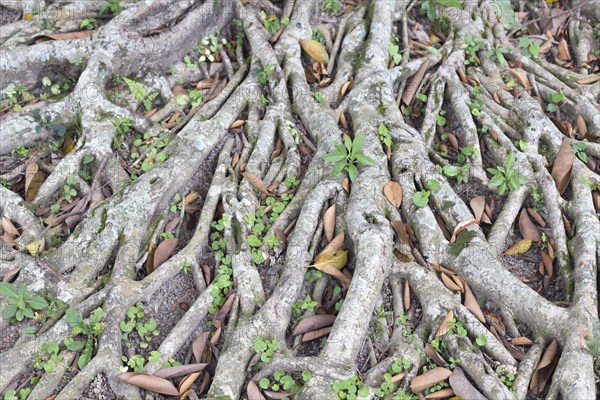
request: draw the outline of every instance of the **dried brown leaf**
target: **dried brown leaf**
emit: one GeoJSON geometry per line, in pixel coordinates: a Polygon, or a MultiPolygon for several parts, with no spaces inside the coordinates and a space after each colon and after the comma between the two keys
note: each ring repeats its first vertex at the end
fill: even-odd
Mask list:
{"type": "Polygon", "coordinates": [[[119,375],[119,379],[125,382],[153,392],[173,396],[178,396],[179,392],[172,383],[165,379],[146,374],[136,373],[128,373],[119,375]]]}
{"type": "Polygon", "coordinates": [[[544,227],[546,226],[546,222],[544,220],[538,212],[531,208],[527,208],[527,211],[531,217],[532,218],[542,227],[544,227]]]}
{"type": "Polygon", "coordinates": [[[444,335],[448,332],[449,332],[451,328],[449,324],[449,322],[453,320],[454,318],[454,314],[452,310],[450,310],[440,325],[437,332],[436,333],[436,337],[439,337],[444,335]]]}
{"type": "Polygon", "coordinates": [[[451,397],[455,395],[454,391],[450,388],[445,388],[429,394],[425,396],[425,399],[445,399],[451,397]]]}
{"type": "Polygon", "coordinates": [[[14,267],[3,273],[2,280],[4,282],[12,282],[13,278],[15,278],[18,274],[20,271],[21,267],[14,267]]]}
{"type": "Polygon", "coordinates": [[[392,226],[398,238],[402,243],[408,244],[410,243],[410,239],[405,227],[404,223],[401,221],[391,221],[390,223],[392,226]]]}
{"type": "Polygon", "coordinates": [[[330,326],[334,323],[336,316],[334,315],[315,315],[302,319],[291,334],[294,336],[325,327],[330,326]]]}
{"type": "Polygon", "coordinates": [[[446,365],[446,361],[444,359],[433,347],[430,343],[427,343],[425,347],[425,352],[429,358],[430,358],[438,364],[438,366],[443,367],[446,365]]]}
{"type": "Polygon", "coordinates": [[[204,363],[198,363],[192,364],[180,365],[161,369],[152,374],[157,377],[165,379],[169,379],[176,378],[184,376],[204,370],[208,364],[204,363]]]}
{"type": "Polygon", "coordinates": [[[341,232],[332,240],[328,243],[326,247],[317,255],[317,260],[323,255],[338,251],[342,246],[343,244],[345,235],[344,232],[341,232]]]}
{"type": "Polygon", "coordinates": [[[171,257],[176,247],[178,242],[178,238],[168,238],[159,243],[154,253],[153,259],[154,271],[163,263],[171,257]]]}
{"type": "Polygon", "coordinates": [[[558,191],[561,195],[566,188],[570,180],[571,172],[575,156],[571,146],[567,140],[563,140],[552,169],[552,176],[555,182],[558,191]]]}
{"type": "Polygon", "coordinates": [[[74,32],[58,33],[46,34],[35,36],[33,39],[36,44],[41,43],[47,41],[53,41],[72,40],[81,39],[93,35],[97,30],[87,30],[85,31],[74,32]]]}
{"type": "Polygon", "coordinates": [[[314,340],[323,337],[327,335],[331,332],[332,328],[333,327],[329,326],[305,333],[302,337],[302,342],[305,342],[314,340]]]}
{"type": "Polygon", "coordinates": [[[415,393],[422,391],[434,385],[447,379],[452,375],[452,371],[448,369],[440,367],[437,367],[433,369],[428,371],[423,374],[417,376],[411,380],[410,386],[411,390],[415,393]]]}
{"type": "Polygon", "coordinates": [[[1,224],[3,229],[5,233],[9,234],[12,238],[17,238],[20,234],[17,229],[7,217],[3,216],[1,224]]]}
{"type": "Polygon", "coordinates": [[[519,229],[522,237],[526,239],[530,239],[534,242],[538,242],[542,239],[536,227],[531,220],[528,213],[526,209],[522,209],[520,214],[519,221],[519,229]]]}
{"type": "Polygon", "coordinates": [[[524,346],[528,346],[533,345],[533,341],[530,339],[526,337],[516,337],[511,339],[512,344],[515,345],[524,346]]]}
{"type": "Polygon", "coordinates": [[[558,348],[556,340],[553,340],[544,353],[537,367],[532,376],[529,388],[536,395],[542,393],[556,365],[557,361],[555,358],[558,348]]]}
{"type": "Polygon", "coordinates": [[[41,185],[45,179],[45,174],[39,170],[37,163],[29,160],[24,164],[26,165],[25,180],[25,201],[29,203],[34,199],[38,192],[41,185]]]}
{"type": "Polygon", "coordinates": [[[194,341],[192,345],[193,353],[197,363],[200,363],[202,358],[202,354],[206,346],[210,332],[206,331],[208,332],[202,332],[194,341]]]}
{"type": "Polygon", "coordinates": [[[408,311],[411,307],[411,295],[410,287],[407,279],[404,282],[403,301],[404,309],[408,311]]]}
{"type": "Polygon", "coordinates": [[[476,299],[471,290],[466,282],[464,282],[464,305],[480,322],[485,323],[485,318],[483,313],[476,299]]]}
{"type": "Polygon", "coordinates": [[[592,84],[597,82],[600,81],[600,75],[596,74],[583,78],[579,79],[576,82],[580,84],[592,84]]]}
{"type": "Polygon", "coordinates": [[[447,275],[445,273],[441,273],[441,278],[445,286],[449,289],[453,291],[462,291],[460,287],[447,275]]]}
{"type": "Polygon", "coordinates": [[[247,388],[247,394],[248,400],[266,400],[255,382],[251,380],[249,380],[247,388]]]}
{"type": "Polygon", "coordinates": [[[333,236],[335,228],[336,218],[336,205],[334,204],[328,208],[324,214],[323,219],[323,227],[325,235],[327,242],[331,242],[333,240],[333,236]]]}
{"type": "Polygon", "coordinates": [[[227,316],[230,312],[236,298],[236,293],[231,291],[230,290],[230,294],[225,302],[218,312],[214,315],[213,320],[213,325],[218,328],[221,327],[227,316]]]}
{"type": "Polygon", "coordinates": [[[486,214],[485,211],[486,200],[485,196],[477,196],[470,200],[470,205],[476,219],[481,222],[488,224],[492,224],[489,218],[486,214]]]}
{"type": "Polygon", "coordinates": [[[259,177],[254,174],[247,172],[243,172],[242,175],[247,181],[261,193],[266,195],[270,195],[264,183],[259,177]]]}
{"type": "Polygon", "coordinates": [[[201,373],[200,372],[196,372],[196,373],[191,374],[181,381],[181,382],[179,386],[179,393],[182,394],[186,392],[197,379],[199,377],[201,373]]]}
{"type": "Polygon", "coordinates": [[[429,65],[429,59],[425,58],[424,60],[415,74],[411,79],[409,83],[406,87],[403,93],[402,98],[403,103],[408,106],[410,104],[423,80],[425,74],[429,65]]]}
{"type": "Polygon", "coordinates": [[[385,185],[383,190],[384,194],[387,199],[395,208],[399,208],[401,206],[403,197],[403,192],[400,184],[394,181],[390,181],[385,185]]]}
{"type": "Polygon", "coordinates": [[[550,278],[552,278],[553,274],[553,263],[552,259],[545,251],[541,251],[542,263],[544,267],[545,271],[545,275],[546,275],[550,278]]]}

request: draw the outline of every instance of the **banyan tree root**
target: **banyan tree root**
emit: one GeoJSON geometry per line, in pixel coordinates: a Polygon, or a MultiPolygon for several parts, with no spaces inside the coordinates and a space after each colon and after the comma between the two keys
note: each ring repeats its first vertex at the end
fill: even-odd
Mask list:
{"type": "MultiPolygon", "coordinates": [[[[40,310],[34,335],[22,333],[0,355],[0,385],[5,392],[25,388],[32,375],[41,377],[30,396],[69,399],[85,394],[94,378],[104,376],[109,384],[102,390],[119,398],[144,398],[140,388],[172,396],[178,389],[160,375],[176,362],[193,365],[180,385],[180,395],[225,399],[273,397],[274,381],[287,374],[297,383],[283,388],[298,399],[343,398],[340,392],[351,386],[365,398],[382,398],[393,393],[442,389],[450,396],[525,399],[529,392],[551,398],[595,398],[598,356],[597,278],[600,225],[598,218],[598,83],[579,83],[585,76],[539,58],[521,56],[489,2],[451,7],[428,4],[447,19],[449,33],[437,50],[417,45],[422,26],[413,20],[413,6],[400,1],[355,1],[337,22],[330,60],[321,60],[324,48],[314,40],[316,2],[178,1],[123,2],[124,9],[87,38],[28,45],[41,31],[18,30],[23,21],[2,26],[0,46],[15,55],[3,61],[4,85],[24,86],[36,94],[43,76],[56,80],[56,70],[68,71],[75,84],[62,100],[46,104],[39,115],[9,110],[5,117],[1,155],[54,139],[59,119],[65,131],[77,130],[72,148],[59,160],[47,162],[48,151],[5,174],[8,184],[0,189],[3,224],[1,270],[4,279],[65,303],[52,314],[40,310]],[[173,304],[184,308],[175,322],[158,319],[159,336],[147,350],[128,339],[127,329],[144,339],[135,321],[142,306],[159,305],[176,281],[188,279],[188,287],[173,304]],[[540,263],[543,282],[537,287],[512,270],[509,232],[515,226],[523,236],[512,255],[544,246],[543,255],[526,258],[540,263]],[[143,115],[144,99],[128,104],[117,100],[113,88],[117,76],[132,77],[158,93],[147,108],[159,108],[143,115]],[[139,143],[168,136],[162,160],[148,169],[142,161],[158,153],[159,141],[141,151],[139,161],[123,156],[123,124],[140,135],[139,143]],[[101,322],[82,350],[63,339],[77,336],[73,314],[82,316],[82,324],[93,324],[97,308],[103,308],[101,322]],[[192,54],[218,38],[237,42],[187,69],[192,54]],[[65,204],[65,184],[80,196],[77,204],[42,222],[54,203],[65,204]],[[468,184],[497,201],[478,207],[458,183],[468,184]],[[183,197],[200,177],[206,185],[189,204],[183,197]],[[436,363],[444,377],[422,386],[423,378],[436,363]],[[45,369],[49,343],[58,343],[56,365],[45,369]],[[44,181],[19,187],[14,181],[28,172],[44,181]],[[399,50],[407,59],[399,63],[390,60],[390,48],[415,44],[399,50]],[[332,157],[344,142],[359,157],[332,157]],[[336,163],[349,161],[348,176],[330,173],[336,163]],[[562,293],[561,303],[545,294],[550,282],[562,293]],[[166,247],[165,243],[176,243],[156,268],[149,268],[166,247]],[[501,187],[498,165],[515,180],[501,187]],[[560,114],[547,112],[542,103],[559,103],[560,114]],[[567,124],[554,123],[549,116],[570,120],[571,136],[567,124]],[[502,59],[488,50],[511,49],[502,59]],[[67,232],[62,244],[51,240],[67,232]],[[144,173],[131,179],[135,167],[144,173]],[[507,89],[507,76],[516,77],[507,89]]],[[[592,45],[585,39],[575,53],[578,65],[592,45]]],[[[4,333],[13,328],[7,319],[0,327],[4,333]]],[[[39,16],[52,21],[51,7],[39,16]]]]}

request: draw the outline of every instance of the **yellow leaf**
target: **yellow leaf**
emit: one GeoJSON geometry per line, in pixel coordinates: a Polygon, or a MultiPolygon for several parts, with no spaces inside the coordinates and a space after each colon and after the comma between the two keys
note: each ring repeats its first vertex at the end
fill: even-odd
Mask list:
{"type": "Polygon", "coordinates": [[[503,253],[505,255],[513,255],[520,254],[524,253],[530,249],[532,243],[532,239],[523,239],[512,246],[503,253]]]}
{"type": "Polygon", "coordinates": [[[313,265],[317,269],[321,270],[323,266],[329,264],[335,266],[339,271],[343,268],[347,262],[347,251],[341,250],[330,251],[324,252],[316,259],[313,265]]]}
{"type": "Polygon", "coordinates": [[[31,255],[35,257],[40,251],[43,247],[44,241],[42,240],[37,240],[25,246],[31,255]]]}
{"type": "Polygon", "coordinates": [[[310,57],[319,63],[326,65],[329,61],[329,57],[327,52],[320,42],[312,39],[307,39],[309,40],[304,40],[300,41],[301,46],[310,57]]]}

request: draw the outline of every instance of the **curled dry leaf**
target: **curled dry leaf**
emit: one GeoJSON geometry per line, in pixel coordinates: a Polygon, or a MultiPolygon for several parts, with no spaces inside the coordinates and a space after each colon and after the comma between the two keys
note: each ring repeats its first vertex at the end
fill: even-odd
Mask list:
{"type": "Polygon", "coordinates": [[[350,191],[350,181],[348,177],[345,177],[342,181],[341,185],[348,194],[350,191]]]}
{"type": "Polygon", "coordinates": [[[344,240],[345,236],[344,232],[340,232],[334,239],[330,241],[324,249],[318,254],[317,259],[318,260],[320,256],[321,256],[327,253],[334,252],[338,250],[342,247],[344,240]]]}
{"type": "Polygon", "coordinates": [[[404,281],[403,302],[404,308],[405,310],[409,310],[411,308],[411,304],[410,287],[407,279],[404,281]]]}
{"type": "Polygon", "coordinates": [[[556,340],[553,340],[544,353],[537,367],[532,376],[529,388],[536,395],[542,393],[557,363],[555,358],[558,347],[556,340]]]}
{"type": "Polygon", "coordinates": [[[214,315],[212,323],[217,328],[221,327],[230,311],[233,305],[236,298],[236,293],[231,291],[230,290],[230,294],[225,302],[218,312],[214,315]]]}
{"type": "Polygon", "coordinates": [[[538,212],[531,208],[527,208],[527,211],[531,217],[532,218],[542,227],[545,227],[546,225],[545,221],[544,220],[538,212]]]}
{"type": "Polygon", "coordinates": [[[505,255],[515,255],[524,253],[529,250],[532,244],[532,240],[530,239],[523,239],[512,246],[503,253],[505,255]]]}
{"type": "Polygon", "coordinates": [[[455,242],[457,236],[461,231],[465,229],[469,226],[475,224],[479,224],[479,221],[476,219],[468,219],[468,220],[460,222],[455,228],[452,237],[451,236],[450,242],[455,242]]]}
{"type": "Polygon", "coordinates": [[[210,332],[206,331],[208,332],[202,332],[194,341],[192,345],[192,347],[193,353],[197,363],[200,363],[202,358],[202,354],[206,346],[210,332]]]}
{"type": "Polygon", "coordinates": [[[199,377],[201,373],[200,372],[196,372],[196,373],[191,374],[181,381],[181,382],[179,386],[179,393],[182,394],[186,392],[197,379],[199,377]]]}
{"type": "Polygon", "coordinates": [[[410,386],[411,390],[415,393],[422,391],[434,385],[447,379],[452,375],[452,371],[448,369],[440,367],[436,367],[412,379],[410,386]]]}
{"type": "Polygon", "coordinates": [[[575,82],[582,84],[592,84],[596,82],[600,81],[600,75],[595,74],[584,78],[579,79],[575,82]]]}
{"type": "Polygon", "coordinates": [[[550,278],[552,278],[553,274],[553,263],[552,259],[545,251],[541,251],[542,263],[544,267],[545,272],[546,273],[541,275],[546,275],[550,278]]]}
{"type": "Polygon", "coordinates": [[[291,397],[291,393],[285,392],[276,392],[268,390],[265,390],[264,392],[267,397],[272,400],[280,400],[285,398],[289,398],[290,395],[291,397]]]}
{"type": "Polygon", "coordinates": [[[345,265],[347,261],[347,251],[337,250],[322,252],[315,261],[313,265],[316,268],[320,270],[322,266],[327,265],[333,265],[336,269],[341,270],[345,265]]]}
{"type": "Polygon", "coordinates": [[[387,199],[395,208],[399,208],[402,204],[403,192],[400,184],[394,181],[390,181],[385,185],[383,190],[384,194],[387,199]]]}
{"type": "Polygon", "coordinates": [[[39,170],[37,163],[29,160],[25,162],[26,166],[25,179],[25,201],[29,203],[34,199],[38,192],[41,185],[45,179],[45,174],[39,170]]]}
{"type": "Polygon", "coordinates": [[[20,235],[17,229],[7,217],[3,216],[2,219],[2,227],[5,232],[9,234],[12,238],[16,238],[20,235]]]}
{"type": "Polygon", "coordinates": [[[440,367],[444,367],[446,365],[446,361],[444,359],[433,347],[430,343],[427,343],[425,347],[425,352],[429,358],[430,358],[436,362],[440,367]]]}
{"type": "Polygon", "coordinates": [[[179,396],[179,392],[172,383],[165,379],[146,374],[136,373],[128,373],[119,375],[119,379],[125,382],[153,392],[173,396],[179,396]]]}
{"type": "Polygon", "coordinates": [[[85,31],[72,32],[58,33],[46,34],[35,36],[33,39],[36,44],[41,43],[47,41],[53,41],[72,40],[81,39],[93,35],[97,30],[87,30],[85,31]]]}
{"type": "Polygon", "coordinates": [[[538,242],[542,239],[536,227],[531,220],[528,213],[526,209],[522,209],[520,214],[519,221],[519,229],[522,237],[526,239],[530,239],[534,242],[538,242]]]}
{"type": "Polygon", "coordinates": [[[314,315],[303,319],[296,327],[292,333],[292,336],[294,336],[325,327],[330,326],[335,322],[336,316],[332,315],[314,315]]]}
{"type": "Polygon", "coordinates": [[[571,172],[575,157],[571,146],[567,140],[563,140],[561,146],[554,163],[551,174],[555,182],[558,191],[562,195],[570,180],[571,172]]]}
{"type": "Polygon", "coordinates": [[[352,80],[349,80],[342,85],[340,89],[340,97],[344,97],[345,93],[346,94],[352,83],[352,80]]]}
{"type": "Polygon", "coordinates": [[[329,60],[329,56],[326,50],[321,43],[315,40],[311,39],[301,40],[300,43],[305,52],[314,60],[320,64],[324,64],[324,65],[328,64],[329,60]]]}
{"type": "Polygon", "coordinates": [[[452,374],[449,378],[449,383],[455,394],[457,396],[463,399],[476,400],[486,400],[486,397],[481,394],[469,381],[460,367],[455,367],[452,374]]]}
{"type": "Polygon", "coordinates": [[[327,335],[331,332],[332,328],[333,327],[329,326],[305,333],[302,337],[302,342],[305,342],[314,340],[323,337],[327,335]]]}
{"type": "Polygon", "coordinates": [[[488,224],[491,224],[490,218],[486,215],[485,210],[486,200],[485,196],[476,196],[470,201],[470,205],[476,219],[481,222],[488,224]]]}
{"type": "Polygon", "coordinates": [[[325,235],[327,242],[331,242],[333,240],[333,236],[335,228],[336,218],[336,205],[334,204],[328,208],[324,214],[323,219],[323,227],[325,235]]]}
{"type": "Polygon", "coordinates": [[[403,93],[402,97],[402,101],[405,105],[409,106],[423,80],[425,74],[429,65],[429,59],[425,58],[417,71],[410,81],[403,93]]]}
{"type": "Polygon", "coordinates": [[[267,189],[266,186],[262,180],[257,176],[256,175],[249,172],[243,172],[242,175],[249,183],[261,193],[268,196],[270,194],[267,189]]]}
{"type": "Polygon", "coordinates": [[[455,135],[451,133],[447,132],[448,139],[450,143],[454,150],[458,151],[459,150],[459,146],[458,141],[455,135]]]}

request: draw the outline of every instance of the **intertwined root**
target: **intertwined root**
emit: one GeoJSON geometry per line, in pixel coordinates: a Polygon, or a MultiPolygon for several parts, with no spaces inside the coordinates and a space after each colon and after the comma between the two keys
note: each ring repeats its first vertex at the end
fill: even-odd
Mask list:
{"type": "MultiPolygon", "coordinates": [[[[85,317],[101,305],[105,311],[104,329],[92,360],[63,387],[59,381],[78,354],[66,351],[55,373],[45,374],[30,396],[72,399],[84,392],[93,378],[104,373],[115,396],[142,398],[138,388],[121,381],[123,345],[121,325],[131,305],[151,302],[177,279],[185,279],[182,264],[189,266],[196,297],[158,345],[159,359],[145,365],[144,372],[155,373],[164,363],[187,352],[210,318],[216,284],[201,267],[212,252],[208,248],[211,226],[224,212],[234,222],[223,229],[233,277],[232,306],[227,325],[215,330],[215,355],[208,397],[234,399],[243,396],[250,379],[256,383],[280,370],[295,374],[311,370],[312,377],[294,398],[334,398],[333,385],[359,372],[373,396],[395,359],[405,359],[410,365],[400,383],[405,389],[427,361],[423,349],[444,338],[445,354],[455,360],[487,398],[511,398],[511,392],[495,372],[498,365],[518,371],[512,390],[520,400],[527,396],[530,381],[547,345],[555,339],[561,351],[547,397],[594,398],[594,360],[583,340],[597,322],[597,259],[600,227],[587,181],[600,181],[597,172],[575,157],[570,178],[570,200],[563,199],[544,163],[555,159],[565,139],[524,85],[518,98],[504,90],[502,76],[511,70],[482,51],[477,54],[482,65],[464,76],[465,36],[482,36],[489,49],[506,41],[502,25],[485,13],[446,9],[455,34],[448,37],[442,49],[425,56],[405,48],[405,63],[388,69],[395,17],[407,28],[410,6],[398,1],[369,1],[344,17],[335,38],[328,71],[336,73],[320,102],[307,82],[300,39],[312,37],[311,1],[286,2],[283,11],[292,21],[273,45],[257,11],[281,12],[270,2],[249,3],[169,2],[158,0],[149,5],[135,5],[103,27],[90,44],[73,49],[88,61],[73,92],[61,102],[48,106],[45,111],[53,120],[62,113],[82,129],[75,149],[57,164],[31,203],[34,210],[51,205],[69,175],[77,175],[85,156],[93,155],[99,169],[92,185],[79,181],[80,191],[89,193],[80,223],[62,246],[35,258],[3,247],[2,268],[22,267],[16,282],[35,290],[47,289],[85,317]],[[114,75],[139,72],[136,63],[149,60],[162,69],[180,61],[201,35],[226,25],[235,13],[248,46],[238,43],[235,63],[225,57],[213,73],[225,72],[229,80],[216,97],[189,115],[174,133],[167,160],[132,183],[113,150],[115,117],[131,119],[136,131],[159,135],[159,125],[108,100],[105,88],[114,75]],[[514,153],[516,170],[529,179],[508,195],[486,236],[478,225],[469,225],[467,242],[450,240],[446,234],[474,216],[442,172],[450,163],[435,151],[441,109],[455,122],[453,140],[481,156],[466,158],[469,179],[494,192],[483,165],[504,165],[514,153]],[[542,191],[544,216],[557,261],[559,281],[571,301],[569,309],[553,304],[507,271],[501,257],[509,232],[533,191],[542,191]],[[325,274],[313,284],[306,277],[307,268],[323,246],[324,212],[335,204],[335,234],[345,233],[344,248],[349,249],[352,278],[325,344],[306,357],[307,345],[288,331],[294,327],[296,302],[309,294],[318,302],[325,301],[327,291],[340,286],[325,274]],[[163,217],[174,194],[185,192],[197,174],[206,174],[206,159],[219,154],[210,186],[202,195],[202,209],[194,232],[160,268],[140,279],[137,264],[167,223],[163,217]],[[254,227],[245,220],[264,206],[267,192],[294,195],[266,233],[286,245],[284,252],[271,252],[269,268],[253,262],[256,251],[247,241],[254,227]],[[342,136],[360,134],[366,137],[361,151],[375,163],[363,166],[351,186],[329,173],[333,165],[322,158],[342,136]],[[422,81],[425,115],[412,127],[397,106],[416,74],[422,81]],[[279,343],[272,361],[254,368],[256,338],[279,343]],[[535,343],[520,360],[506,347],[506,339],[532,334],[535,343]],[[401,184],[404,201],[399,209],[392,206],[382,190],[392,180],[401,184]],[[380,311],[388,307],[395,320],[409,316],[410,325],[391,324],[380,311]],[[113,189],[111,197],[94,201],[93,193],[103,184],[113,189]],[[391,149],[381,145],[379,128],[384,124],[393,141],[391,149]],[[396,235],[391,220],[411,227],[406,240],[396,235]],[[463,284],[464,303],[441,277],[463,284]],[[312,156],[301,156],[295,136],[302,127],[304,146],[312,156]],[[449,312],[466,332],[447,331],[449,312]],[[411,199],[427,190],[429,203],[420,207],[411,199]],[[288,177],[303,181],[295,191],[283,183],[288,177]],[[494,310],[505,330],[499,336],[491,316],[494,310]],[[486,318],[466,301],[467,297],[486,309],[486,318]],[[386,326],[380,337],[370,334],[378,323],[386,326]],[[166,42],[175,52],[155,54],[166,42]],[[259,83],[259,71],[268,71],[268,83],[259,83]],[[574,223],[574,234],[565,230],[564,218],[574,223]],[[239,119],[246,121],[242,128],[228,129],[239,119]],[[519,139],[525,144],[520,152],[513,143],[519,139]],[[544,145],[546,159],[537,150],[544,145]],[[485,345],[474,344],[483,336],[485,345]]],[[[533,61],[515,50],[506,57],[526,70],[542,98],[558,90],[566,95],[565,111],[572,120],[583,119],[593,140],[600,134],[600,125],[594,105],[597,87],[583,93],[573,81],[574,73],[541,60],[533,61]]],[[[0,369],[0,389],[29,375],[32,356],[45,343],[59,343],[71,333],[65,317],[59,314],[32,338],[22,337],[12,348],[0,354],[0,364],[16,366],[0,369]]],[[[32,211],[15,193],[1,187],[3,215],[24,228],[18,244],[22,247],[47,233],[32,211]]],[[[48,137],[50,130],[36,131],[36,120],[26,114],[8,121],[9,138],[0,145],[0,154],[48,137]]],[[[170,91],[161,90],[166,106],[156,114],[166,118],[178,108],[170,91]]],[[[174,71],[186,83],[208,74],[199,68],[197,72],[174,71]]],[[[22,63],[35,62],[40,47],[35,46],[22,63]]],[[[166,80],[149,73],[147,81],[164,87],[166,80]]],[[[25,74],[14,81],[31,85],[37,77],[25,74]]],[[[589,142],[588,155],[599,157],[598,144],[589,142]]],[[[60,44],[44,46],[60,55],[60,44]]],[[[63,55],[55,62],[66,63],[70,56],[63,55]]],[[[315,314],[307,309],[301,319],[315,314]]]]}

